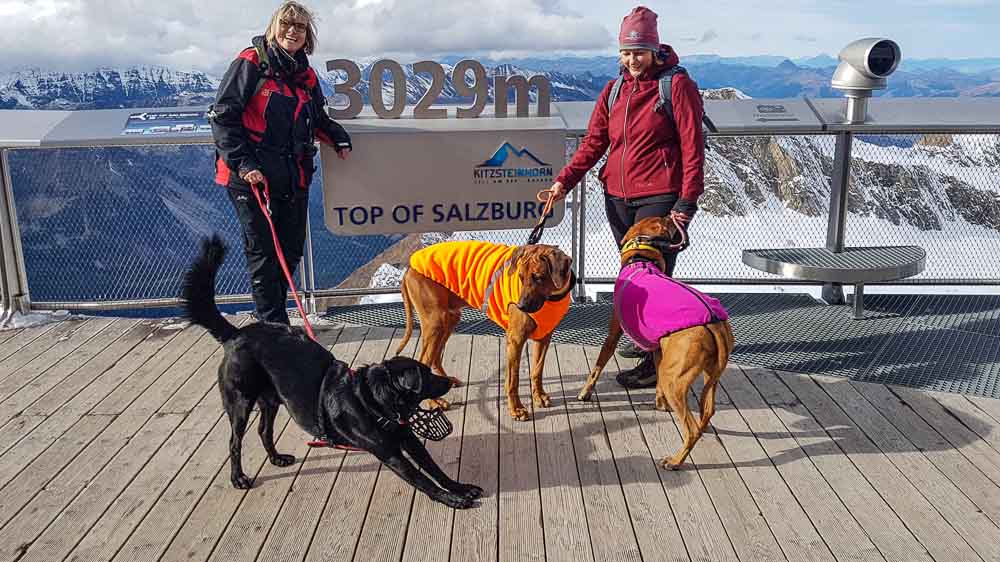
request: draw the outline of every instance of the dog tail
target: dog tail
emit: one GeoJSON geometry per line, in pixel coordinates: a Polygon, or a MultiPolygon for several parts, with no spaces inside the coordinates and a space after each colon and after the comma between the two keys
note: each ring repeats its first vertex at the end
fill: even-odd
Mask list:
{"type": "Polygon", "coordinates": [[[185,316],[190,321],[207,329],[214,338],[223,343],[233,337],[237,332],[237,328],[223,317],[217,307],[215,299],[215,284],[217,273],[225,259],[226,247],[217,233],[210,238],[203,239],[201,253],[185,274],[182,287],[182,304],[185,316]]]}
{"type": "Polygon", "coordinates": [[[724,320],[710,325],[709,331],[714,338],[717,349],[717,355],[716,359],[717,363],[716,369],[720,375],[725,369],[729,360],[730,353],[735,343],[730,324],[728,320],[724,320]]]}
{"type": "Polygon", "coordinates": [[[413,316],[412,305],[407,287],[405,273],[400,288],[402,298],[405,320],[405,331],[402,340],[395,354],[399,355],[407,344],[412,334],[414,321],[413,316]]]}

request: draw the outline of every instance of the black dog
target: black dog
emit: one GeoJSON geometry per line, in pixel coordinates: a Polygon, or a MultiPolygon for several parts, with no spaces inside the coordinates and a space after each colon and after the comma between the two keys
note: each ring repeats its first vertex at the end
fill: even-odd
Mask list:
{"type": "Polygon", "coordinates": [[[230,455],[231,481],[235,488],[247,489],[252,486],[241,465],[241,444],[253,405],[258,404],[260,411],[258,432],[272,464],[285,467],[295,461],[294,456],[278,454],[273,444],[273,424],[279,404],[283,403],[294,421],[311,435],[324,436],[331,444],[355,447],[371,453],[402,478],[434,500],[456,508],[470,508],[483,491],[479,487],[454,481],[442,471],[406,422],[424,399],[441,398],[451,388],[450,380],[433,375],[429,367],[413,359],[398,357],[352,371],[322,346],[309,338],[302,329],[274,323],[260,322],[238,329],[221,316],[215,302],[215,279],[225,255],[225,246],[217,235],[202,242],[202,252],[185,276],[182,295],[186,316],[194,323],[204,327],[224,346],[224,358],[217,374],[223,405],[231,424],[230,455]],[[405,450],[416,466],[401,454],[405,450]],[[421,469],[435,479],[440,486],[425,475],[421,469]]]}

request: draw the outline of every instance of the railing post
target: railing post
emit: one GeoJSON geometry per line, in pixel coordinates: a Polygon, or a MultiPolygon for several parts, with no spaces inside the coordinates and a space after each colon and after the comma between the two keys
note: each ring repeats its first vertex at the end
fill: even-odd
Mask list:
{"type": "MultiPolygon", "coordinates": [[[[846,222],[848,211],[848,195],[851,160],[852,133],[847,131],[837,133],[831,181],[830,206],[826,244],[828,250],[839,253],[844,251],[846,222]]],[[[843,304],[845,300],[842,284],[836,283],[824,283],[822,289],[822,299],[829,304],[843,304]]]]}
{"type": "Polygon", "coordinates": [[[311,207],[307,202],[305,247],[300,278],[306,294],[306,302],[304,306],[307,314],[315,314],[316,311],[314,261],[309,213],[311,207]]]}
{"type": "Polygon", "coordinates": [[[16,312],[27,313],[30,307],[23,261],[23,253],[17,225],[17,219],[9,170],[8,151],[4,148],[0,153],[0,246],[0,288],[3,309],[0,313],[0,327],[5,326],[16,312]]]}
{"type": "Polygon", "coordinates": [[[577,196],[579,200],[579,208],[578,206],[579,219],[578,223],[579,229],[579,241],[577,267],[577,286],[575,300],[576,302],[586,302],[586,271],[585,267],[586,247],[586,218],[587,210],[586,203],[588,182],[587,175],[584,175],[583,179],[581,180],[577,196]]]}

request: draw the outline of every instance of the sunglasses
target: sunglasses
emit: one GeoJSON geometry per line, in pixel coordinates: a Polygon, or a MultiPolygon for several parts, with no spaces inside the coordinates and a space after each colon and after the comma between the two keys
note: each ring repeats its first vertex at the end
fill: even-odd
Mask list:
{"type": "Polygon", "coordinates": [[[298,32],[303,33],[307,32],[308,24],[306,23],[301,23],[281,19],[283,20],[279,20],[279,24],[282,28],[286,29],[291,28],[298,32]]]}

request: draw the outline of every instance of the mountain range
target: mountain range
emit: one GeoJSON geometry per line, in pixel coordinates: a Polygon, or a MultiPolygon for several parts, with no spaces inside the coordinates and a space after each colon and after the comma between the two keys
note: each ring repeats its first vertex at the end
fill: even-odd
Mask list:
{"type": "MultiPolygon", "coordinates": [[[[62,110],[137,107],[206,106],[213,98],[220,78],[202,72],[153,66],[136,66],[124,68],[102,68],[87,72],[71,73],[29,69],[0,74],[0,109],[58,109],[62,110]]],[[[836,60],[827,56],[793,60],[780,57],[721,57],[713,55],[693,55],[681,61],[702,88],[734,87],[755,98],[809,97],[840,97],[841,93],[829,87],[836,60]]],[[[906,60],[890,79],[888,89],[875,94],[894,97],[1000,96],[1000,58],[961,60],[906,60]]],[[[482,60],[489,76],[519,74],[524,75],[545,74],[551,82],[553,101],[583,101],[596,99],[602,88],[618,71],[614,56],[482,60]]],[[[457,95],[450,77],[453,65],[464,57],[446,56],[439,59],[446,72],[446,81],[438,100],[441,104],[464,103],[470,101],[457,95]]],[[[430,86],[430,76],[413,73],[412,65],[404,65],[408,103],[415,103],[430,86]]],[[[367,86],[371,65],[375,59],[360,62],[363,79],[358,89],[367,103],[367,86]]],[[[336,72],[319,73],[324,92],[332,96],[334,83],[340,79],[336,72]]],[[[392,82],[386,79],[384,89],[390,90],[392,82]]]]}

